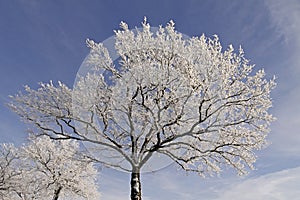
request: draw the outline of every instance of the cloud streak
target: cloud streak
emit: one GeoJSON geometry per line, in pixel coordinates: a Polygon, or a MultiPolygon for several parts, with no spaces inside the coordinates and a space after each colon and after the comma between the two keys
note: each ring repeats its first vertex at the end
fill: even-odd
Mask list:
{"type": "Polygon", "coordinates": [[[280,36],[278,37],[283,36],[286,42],[295,42],[295,39],[299,48],[300,46],[300,39],[299,35],[300,27],[300,5],[299,1],[295,0],[284,1],[278,0],[266,0],[265,2],[268,9],[270,13],[271,21],[273,24],[279,35],[280,36]]]}
{"type": "Polygon", "coordinates": [[[296,72],[299,76],[300,72],[300,60],[299,56],[300,46],[300,2],[297,0],[282,1],[280,0],[265,0],[265,4],[269,12],[270,20],[275,31],[277,33],[278,41],[282,40],[284,41],[285,49],[283,50],[287,51],[289,57],[285,63],[291,66],[288,70],[293,70],[293,72],[296,72]]]}
{"type": "Polygon", "coordinates": [[[283,200],[298,199],[300,195],[299,184],[300,186],[300,167],[292,169],[285,170],[278,172],[272,173],[255,178],[249,179],[240,183],[235,186],[231,186],[223,190],[215,200],[230,200],[234,199],[245,200],[261,199],[268,200],[283,200]]]}
{"type": "Polygon", "coordinates": [[[275,49],[285,55],[279,63],[274,63],[277,69],[278,75],[278,85],[274,103],[274,114],[279,119],[275,122],[272,130],[271,139],[273,143],[272,148],[276,151],[275,154],[279,152],[287,156],[292,156],[299,157],[300,149],[298,144],[300,143],[299,130],[298,126],[300,123],[300,108],[299,104],[300,100],[300,60],[299,56],[300,46],[300,2],[296,0],[285,1],[275,0],[266,0],[265,4],[269,12],[269,14],[271,25],[277,34],[277,40],[274,41],[282,44],[282,48],[275,49]]]}

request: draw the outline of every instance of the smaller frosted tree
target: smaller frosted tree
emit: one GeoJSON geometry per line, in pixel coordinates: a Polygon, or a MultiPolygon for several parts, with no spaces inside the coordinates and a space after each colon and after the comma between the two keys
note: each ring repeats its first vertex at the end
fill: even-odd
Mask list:
{"type": "Polygon", "coordinates": [[[21,172],[18,168],[18,162],[17,149],[11,144],[1,144],[0,151],[0,199],[3,200],[7,200],[12,199],[11,194],[15,191],[21,189],[19,188],[19,184],[21,181],[21,175],[20,177],[21,172]]]}
{"type": "Polygon", "coordinates": [[[46,136],[30,139],[30,143],[17,149],[11,145],[9,148],[5,148],[6,152],[15,152],[13,161],[19,165],[11,163],[7,166],[10,166],[4,170],[6,174],[13,174],[9,171],[13,171],[15,175],[11,180],[7,180],[6,185],[10,187],[6,189],[5,199],[17,199],[28,200],[43,199],[56,200],[65,198],[78,199],[99,200],[99,195],[96,184],[96,178],[97,172],[90,159],[87,158],[78,152],[78,143],[74,141],[54,141],[46,136]]]}

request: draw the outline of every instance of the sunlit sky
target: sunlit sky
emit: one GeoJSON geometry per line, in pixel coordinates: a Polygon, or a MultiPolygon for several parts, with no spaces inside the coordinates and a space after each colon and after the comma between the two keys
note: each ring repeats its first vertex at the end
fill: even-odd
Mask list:
{"type": "MultiPolygon", "coordinates": [[[[272,125],[268,139],[270,143],[269,147],[257,153],[258,159],[255,165],[257,169],[245,177],[238,177],[226,168],[219,177],[209,178],[204,179],[195,174],[187,174],[179,170],[173,165],[156,173],[142,174],[142,184],[143,196],[145,200],[167,199],[182,200],[226,200],[232,199],[247,200],[258,199],[271,200],[300,199],[300,64],[300,0],[250,0],[246,1],[234,0],[154,0],[148,1],[138,0],[134,1],[98,0],[83,1],[79,0],[44,1],[34,0],[1,0],[0,5],[0,142],[11,142],[18,145],[24,142],[26,137],[26,128],[16,115],[9,111],[5,104],[10,101],[8,95],[12,95],[23,89],[23,85],[29,85],[34,88],[38,88],[38,83],[59,80],[71,87],[81,63],[89,51],[85,44],[86,37],[100,42],[113,35],[113,31],[119,28],[120,21],[126,21],[131,28],[140,27],[145,15],[152,26],[165,25],[171,18],[175,23],[178,31],[189,36],[198,36],[204,33],[210,38],[214,34],[218,35],[224,48],[232,43],[237,49],[241,45],[245,51],[246,56],[257,69],[264,68],[269,78],[276,75],[278,85],[272,94],[274,105],[270,112],[278,119],[272,125]]],[[[102,169],[99,176],[99,187],[103,200],[118,200],[129,199],[129,174],[107,169],[102,169]]]]}

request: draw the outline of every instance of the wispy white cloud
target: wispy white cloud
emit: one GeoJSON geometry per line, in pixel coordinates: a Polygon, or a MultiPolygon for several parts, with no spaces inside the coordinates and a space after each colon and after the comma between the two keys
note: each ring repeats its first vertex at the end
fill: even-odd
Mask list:
{"type": "Polygon", "coordinates": [[[277,172],[246,180],[234,186],[227,187],[223,191],[219,193],[219,197],[214,200],[230,200],[234,199],[245,200],[261,199],[268,200],[282,200],[299,199],[300,195],[299,184],[300,186],[300,167],[296,168],[290,169],[277,172]]]}
{"type": "Polygon", "coordinates": [[[271,20],[279,35],[279,36],[283,36],[284,39],[285,37],[286,42],[293,42],[296,40],[299,46],[300,42],[299,32],[300,30],[300,2],[297,0],[281,1],[283,0],[266,0],[266,5],[270,12],[270,14],[271,20]]]}
{"type": "MultiPolygon", "coordinates": [[[[186,176],[181,172],[177,172],[173,169],[165,170],[152,174],[142,175],[143,185],[143,199],[147,200],[162,199],[187,200],[197,200],[201,199],[212,200],[230,200],[234,199],[245,200],[261,199],[268,200],[284,200],[297,199],[300,195],[299,184],[300,186],[300,167],[289,169],[257,176],[251,178],[247,177],[241,178],[237,177],[215,178],[203,179],[194,175],[186,176]]],[[[106,184],[105,188],[101,187],[102,199],[109,200],[124,200],[129,198],[129,186],[125,179],[114,174],[110,175],[105,175],[106,177],[101,180],[102,186],[106,184]]]]}
{"type": "Polygon", "coordinates": [[[265,0],[265,4],[269,12],[269,16],[271,25],[276,33],[278,43],[282,42],[281,47],[277,49],[285,55],[280,63],[274,63],[279,74],[275,75],[278,77],[278,84],[277,93],[274,99],[274,113],[278,120],[274,124],[270,138],[273,144],[270,148],[274,148],[274,154],[279,152],[286,155],[299,157],[300,150],[299,146],[300,140],[299,123],[300,125],[300,108],[299,104],[300,100],[300,59],[299,55],[300,47],[300,2],[296,0],[283,1],[279,0],[265,0]]]}
{"type": "Polygon", "coordinates": [[[178,166],[174,164],[168,168],[157,172],[153,174],[146,174],[142,176],[143,184],[143,194],[147,195],[151,200],[158,199],[162,199],[185,200],[197,200],[202,199],[211,200],[217,197],[222,188],[230,183],[235,182],[233,181],[237,178],[234,174],[232,177],[230,173],[226,175],[226,178],[218,177],[203,178],[198,175],[194,173],[189,173],[179,170],[178,166]]]}
{"type": "Polygon", "coordinates": [[[283,40],[290,57],[291,58],[287,60],[287,64],[292,65],[292,70],[295,72],[300,73],[300,60],[299,56],[300,46],[300,2],[297,0],[281,1],[283,0],[265,0],[266,7],[269,11],[270,17],[271,22],[274,28],[277,33],[277,37],[283,40]]]}

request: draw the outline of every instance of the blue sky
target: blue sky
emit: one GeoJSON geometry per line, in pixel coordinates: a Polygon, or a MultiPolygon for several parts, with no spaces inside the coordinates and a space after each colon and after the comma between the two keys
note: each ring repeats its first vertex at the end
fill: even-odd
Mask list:
{"type": "MultiPolygon", "coordinates": [[[[188,174],[177,170],[175,165],[152,174],[142,174],[144,200],[150,200],[154,199],[195,200],[201,199],[216,200],[238,199],[242,200],[259,199],[269,200],[280,199],[297,199],[300,195],[300,190],[294,186],[300,185],[300,105],[300,0],[251,0],[247,1],[233,0],[154,0],[148,1],[138,0],[134,1],[94,0],[85,1],[79,0],[50,1],[28,0],[2,0],[0,4],[0,142],[13,142],[17,144],[24,142],[26,135],[26,127],[22,124],[17,116],[9,111],[5,105],[9,100],[8,95],[14,94],[27,84],[36,89],[38,82],[56,81],[60,80],[72,87],[77,72],[83,60],[89,51],[85,44],[85,39],[90,38],[100,42],[113,35],[113,30],[117,30],[121,20],[127,22],[130,27],[140,26],[145,15],[152,26],[165,25],[170,19],[174,20],[178,31],[190,36],[205,34],[210,37],[214,34],[218,35],[224,47],[232,43],[236,48],[240,45],[244,48],[246,55],[257,68],[264,68],[269,77],[276,76],[278,85],[272,94],[275,106],[270,110],[278,119],[273,125],[268,140],[272,143],[269,147],[258,153],[257,169],[245,177],[237,177],[226,168],[220,177],[204,179],[194,174],[188,174]]],[[[129,175],[113,170],[104,169],[100,175],[100,189],[104,200],[119,200],[128,199],[129,193],[129,175]]]]}

